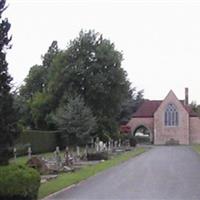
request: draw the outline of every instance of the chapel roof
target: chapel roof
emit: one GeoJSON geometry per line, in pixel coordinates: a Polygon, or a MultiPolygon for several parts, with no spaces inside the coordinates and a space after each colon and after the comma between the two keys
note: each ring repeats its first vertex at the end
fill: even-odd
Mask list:
{"type": "MultiPolygon", "coordinates": [[[[139,117],[145,118],[149,117],[153,117],[153,116],[155,112],[158,108],[162,102],[162,100],[145,100],[135,113],[131,116],[134,118],[139,117]]],[[[184,104],[184,100],[180,100],[181,103],[186,110],[189,114],[190,117],[197,117],[197,114],[194,112],[192,110],[190,106],[184,104]]]]}

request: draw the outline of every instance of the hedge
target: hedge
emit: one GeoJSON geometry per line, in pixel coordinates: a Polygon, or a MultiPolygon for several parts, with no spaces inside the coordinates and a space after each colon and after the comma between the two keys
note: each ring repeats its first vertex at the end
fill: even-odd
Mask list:
{"type": "Polygon", "coordinates": [[[11,164],[13,165],[4,166],[0,166],[0,199],[3,200],[36,200],[40,184],[40,176],[38,172],[34,169],[30,168],[26,166],[11,164]]]}
{"type": "Polygon", "coordinates": [[[57,145],[58,146],[60,142],[59,140],[60,134],[58,131],[43,131],[31,130],[27,130],[22,133],[17,141],[15,146],[17,149],[18,156],[19,155],[27,154],[28,145],[29,146],[31,146],[32,152],[34,154],[47,152],[56,150],[55,149],[57,145]]]}

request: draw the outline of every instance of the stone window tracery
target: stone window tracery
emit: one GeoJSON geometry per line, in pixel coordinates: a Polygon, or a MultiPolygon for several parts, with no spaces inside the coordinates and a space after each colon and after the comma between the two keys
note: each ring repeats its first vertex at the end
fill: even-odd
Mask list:
{"type": "Polygon", "coordinates": [[[175,105],[173,104],[168,104],[168,105],[165,111],[164,122],[165,122],[165,126],[178,126],[179,116],[178,117],[178,112],[175,105]]]}

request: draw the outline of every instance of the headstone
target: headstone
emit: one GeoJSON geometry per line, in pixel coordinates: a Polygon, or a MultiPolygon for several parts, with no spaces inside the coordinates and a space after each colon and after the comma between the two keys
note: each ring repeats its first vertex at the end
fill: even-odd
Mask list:
{"type": "Polygon", "coordinates": [[[95,148],[98,153],[100,151],[99,142],[99,138],[97,136],[95,143],[95,148]]]}
{"type": "Polygon", "coordinates": [[[102,141],[99,141],[99,151],[102,152],[104,148],[104,145],[102,141]]]}
{"type": "Polygon", "coordinates": [[[80,157],[80,147],[78,145],[76,148],[77,157],[80,157]]]}
{"type": "Polygon", "coordinates": [[[14,161],[16,161],[17,153],[17,149],[15,148],[13,148],[14,161]]]}
{"type": "Polygon", "coordinates": [[[94,138],[92,136],[91,141],[91,147],[92,149],[95,148],[94,138]]]}
{"type": "Polygon", "coordinates": [[[114,142],[114,148],[117,148],[117,143],[119,142],[115,141],[114,142]]]}
{"type": "Polygon", "coordinates": [[[118,146],[120,149],[121,145],[121,139],[119,139],[118,146]]]}
{"type": "Polygon", "coordinates": [[[30,160],[32,156],[32,152],[31,147],[28,147],[28,157],[30,160]]]}
{"type": "Polygon", "coordinates": [[[111,151],[111,141],[109,139],[108,144],[108,151],[111,151]]]}
{"type": "Polygon", "coordinates": [[[68,165],[69,165],[69,149],[66,145],[64,157],[65,161],[65,164],[68,165]]]}
{"type": "Polygon", "coordinates": [[[55,158],[57,165],[58,169],[59,168],[62,166],[62,162],[60,154],[59,146],[57,146],[56,149],[55,154],[55,158]]]}

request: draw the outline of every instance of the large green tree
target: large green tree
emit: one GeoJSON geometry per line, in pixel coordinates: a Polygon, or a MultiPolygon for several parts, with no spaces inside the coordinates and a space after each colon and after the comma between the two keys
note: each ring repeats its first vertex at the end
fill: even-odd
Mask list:
{"type": "Polygon", "coordinates": [[[28,76],[25,80],[25,84],[21,89],[21,94],[27,102],[27,107],[30,111],[26,118],[30,124],[26,124],[33,128],[42,129],[50,129],[49,123],[50,125],[52,123],[51,116],[53,116],[58,108],[61,107],[63,101],[70,96],[80,95],[84,101],[86,106],[90,108],[92,113],[95,117],[97,124],[97,132],[100,137],[104,135],[111,135],[117,132],[119,125],[123,118],[127,119],[134,110],[142,96],[142,92],[137,93],[135,89],[132,89],[128,80],[126,71],[120,66],[123,59],[122,53],[116,50],[115,46],[110,40],[106,39],[100,34],[93,31],[81,31],[78,37],[71,41],[70,42],[65,50],[59,50],[56,41],[52,43],[47,52],[43,57],[43,61],[41,66],[35,65],[30,71],[28,76]],[[29,116],[31,116],[32,120],[31,121],[29,116]],[[127,111],[130,107],[131,109],[127,111]]]}
{"type": "Polygon", "coordinates": [[[17,133],[17,127],[16,123],[15,112],[13,106],[13,97],[10,91],[11,89],[11,83],[12,79],[10,75],[8,73],[8,64],[6,61],[6,50],[10,47],[9,44],[11,37],[8,36],[8,32],[11,26],[7,19],[2,19],[2,15],[6,8],[6,1],[4,0],[0,0],[0,165],[8,164],[8,161],[10,156],[9,149],[12,144],[13,140],[17,133]]]}
{"type": "Polygon", "coordinates": [[[56,106],[66,91],[70,94],[76,92],[82,96],[87,106],[89,106],[96,117],[99,131],[99,133],[113,133],[117,131],[118,124],[116,120],[119,114],[122,103],[128,96],[130,92],[130,84],[127,79],[127,75],[121,66],[122,58],[121,52],[117,51],[113,43],[106,39],[104,39],[102,35],[93,31],[85,32],[81,31],[78,37],[72,41],[71,41],[67,50],[54,60],[54,71],[52,71],[52,78],[49,83],[49,89],[53,94],[53,101],[56,106]]]}

